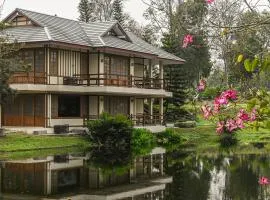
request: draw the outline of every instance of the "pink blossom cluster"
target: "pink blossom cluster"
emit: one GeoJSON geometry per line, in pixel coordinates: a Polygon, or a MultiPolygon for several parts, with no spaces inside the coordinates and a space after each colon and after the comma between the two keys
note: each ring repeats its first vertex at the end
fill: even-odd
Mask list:
{"type": "Polygon", "coordinates": [[[199,82],[199,83],[197,87],[197,91],[199,92],[203,92],[205,90],[206,86],[206,81],[203,79],[202,78],[199,82]]]}
{"type": "Polygon", "coordinates": [[[193,43],[193,36],[190,34],[186,34],[188,35],[185,35],[183,42],[183,46],[181,47],[186,48],[187,48],[188,45],[193,43]]]}
{"type": "Polygon", "coordinates": [[[213,3],[215,0],[206,0],[206,3],[209,4],[213,3]]]}
{"type": "Polygon", "coordinates": [[[258,181],[260,185],[269,185],[270,184],[270,180],[266,177],[262,176],[264,177],[259,178],[259,181],[258,181]]]}
{"type": "MultiPolygon", "coordinates": [[[[256,110],[254,107],[251,113],[247,113],[244,109],[240,109],[235,118],[228,118],[225,120],[220,120],[217,124],[216,132],[219,134],[223,134],[221,133],[226,132],[232,133],[232,132],[237,130],[238,129],[243,129],[244,127],[244,123],[247,122],[256,120],[256,110]]],[[[237,100],[237,91],[235,90],[230,89],[225,91],[219,96],[214,99],[214,104],[213,109],[210,105],[205,105],[201,107],[202,112],[205,119],[209,119],[212,116],[219,113],[222,106],[226,105],[230,102],[237,100]]]]}

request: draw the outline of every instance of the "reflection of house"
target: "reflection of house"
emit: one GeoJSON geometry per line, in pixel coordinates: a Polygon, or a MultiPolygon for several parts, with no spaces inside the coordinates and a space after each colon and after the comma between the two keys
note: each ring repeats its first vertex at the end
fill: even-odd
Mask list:
{"type": "Polygon", "coordinates": [[[20,54],[21,60],[32,67],[26,72],[16,72],[10,81],[11,87],[17,90],[19,95],[12,104],[5,106],[3,110],[2,125],[9,127],[35,127],[49,129],[55,125],[69,124],[71,126],[82,126],[85,119],[98,117],[103,111],[112,114],[128,114],[137,126],[162,124],[163,118],[163,106],[155,114],[153,110],[153,100],[158,101],[161,106],[164,98],[173,95],[165,90],[166,83],[163,79],[163,67],[170,64],[182,64],[183,60],[151,45],[142,40],[131,33],[124,31],[120,24],[116,22],[105,22],[85,23],[20,9],[17,9],[3,20],[12,26],[5,31],[24,45],[20,54]],[[160,71],[158,77],[153,77],[154,66],[160,71]],[[148,110],[144,108],[144,103],[149,103],[148,110]]]}
{"type": "Polygon", "coordinates": [[[149,195],[163,195],[163,191],[166,183],[171,182],[171,178],[165,177],[163,173],[163,158],[164,150],[156,148],[152,151],[151,155],[135,159],[132,168],[119,175],[114,173],[107,174],[101,169],[90,167],[86,164],[87,157],[58,156],[35,159],[30,159],[22,161],[10,161],[2,163],[1,172],[1,191],[6,197],[10,194],[48,195],[53,194],[63,194],[66,192],[70,192],[80,190],[87,199],[95,199],[94,197],[98,197],[97,199],[106,199],[108,195],[112,199],[127,198],[132,196],[149,195]],[[118,186],[113,189],[109,189],[114,186],[118,186]],[[111,193],[112,190],[116,192],[111,193]]]}

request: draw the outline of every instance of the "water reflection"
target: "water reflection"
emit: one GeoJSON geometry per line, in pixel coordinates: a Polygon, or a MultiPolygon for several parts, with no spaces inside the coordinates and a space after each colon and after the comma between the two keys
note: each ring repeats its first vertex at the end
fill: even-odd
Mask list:
{"type": "Polygon", "coordinates": [[[41,158],[33,158],[25,160],[7,161],[1,162],[1,193],[4,199],[97,199],[120,199],[124,200],[133,199],[164,199],[164,192],[167,183],[172,182],[172,178],[164,175],[163,161],[164,159],[165,149],[155,147],[149,155],[133,158],[128,153],[123,152],[117,157],[113,149],[100,149],[81,155],[58,155],[41,158]]]}
{"type": "Polygon", "coordinates": [[[170,186],[167,198],[165,199],[190,200],[232,200],[236,199],[243,200],[270,200],[270,186],[259,186],[258,181],[259,177],[264,176],[270,177],[270,155],[245,155],[223,156],[222,155],[209,157],[205,156],[191,156],[187,154],[181,154],[178,152],[172,152],[168,157],[168,163],[166,169],[166,173],[173,176],[173,182],[170,186]]]}
{"type": "Polygon", "coordinates": [[[168,153],[162,148],[154,148],[149,155],[143,156],[133,157],[129,151],[119,151],[119,149],[102,148],[81,154],[55,155],[42,158],[33,158],[25,160],[2,161],[0,171],[0,186],[2,199],[25,199],[29,200],[34,199],[92,200],[105,200],[109,199],[130,200],[232,200],[270,200],[270,186],[259,186],[258,181],[259,177],[263,176],[270,177],[270,155],[242,155],[226,156],[222,155],[208,156],[196,156],[191,153],[176,151],[168,153]]]}

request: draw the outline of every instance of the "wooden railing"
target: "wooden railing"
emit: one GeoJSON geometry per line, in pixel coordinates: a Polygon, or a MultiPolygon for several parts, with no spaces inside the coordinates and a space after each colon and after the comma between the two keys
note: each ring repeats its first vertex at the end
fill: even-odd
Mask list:
{"type": "Polygon", "coordinates": [[[91,86],[104,86],[127,87],[133,87],[147,89],[162,89],[162,88],[166,89],[167,82],[163,79],[149,78],[134,76],[129,75],[109,74],[76,74],[72,76],[54,76],[42,74],[37,75],[32,73],[30,74],[23,73],[14,74],[10,79],[8,83],[15,84],[37,84],[60,85],[68,85],[91,86]]]}
{"type": "Polygon", "coordinates": [[[11,84],[46,84],[47,82],[47,78],[45,74],[43,73],[33,74],[35,73],[15,73],[10,77],[9,82],[11,84]]]}
{"type": "MultiPolygon", "coordinates": [[[[158,114],[151,115],[149,114],[145,114],[141,113],[143,114],[129,115],[127,115],[128,119],[130,119],[132,121],[135,126],[139,126],[156,125],[162,125],[163,123],[163,116],[158,114]]],[[[99,119],[99,115],[92,115],[88,116],[84,116],[83,124],[86,125],[88,121],[95,120],[99,119]]]]}

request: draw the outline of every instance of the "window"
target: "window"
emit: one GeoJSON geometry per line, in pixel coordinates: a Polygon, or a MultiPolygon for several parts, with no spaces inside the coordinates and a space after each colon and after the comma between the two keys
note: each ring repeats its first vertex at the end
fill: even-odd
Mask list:
{"type": "Polygon", "coordinates": [[[80,96],[66,95],[62,95],[58,96],[58,117],[80,117],[80,96]]]}
{"type": "Polygon", "coordinates": [[[40,73],[45,71],[45,55],[44,50],[40,49],[41,50],[36,50],[35,53],[35,72],[36,72],[40,73]]]}
{"type": "Polygon", "coordinates": [[[86,53],[81,53],[81,74],[84,75],[88,74],[89,69],[87,68],[89,68],[88,63],[88,54],[86,53]]]}
{"type": "Polygon", "coordinates": [[[25,49],[20,52],[21,59],[23,63],[23,65],[28,69],[26,70],[33,71],[34,69],[34,50],[31,50],[25,49]]]}
{"type": "Polygon", "coordinates": [[[129,97],[119,97],[105,96],[104,101],[104,111],[112,115],[122,114],[125,115],[129,114],[129,97]]]}
{"type": "Polygon", "coordinates": [[[45,54],[44,49],[40,49],[42,48],[38,49],[25,49],[21,50],[19,55],[20,55],[21,60],[26,68],[26,69],[28,72],[32,72],[41,73],[45,71],[45,54]]]}
{"type": "Polygon", "coordinates": [[[116,75],[120,75],[127,76],[129,73],[129,59],[127,57],[113,56],[105,56],[104,61],[104,63],[105,73],[110,74],[116,75]]]}
{"type": "Polygon", "coordinates": [[[55,50],[51,50],[50,53],[50,61],[49,65],[50,71],[49,69],[50,75],[52,75],[57,76],[58,72],[58,58],[57,51],[55,50]]]}

